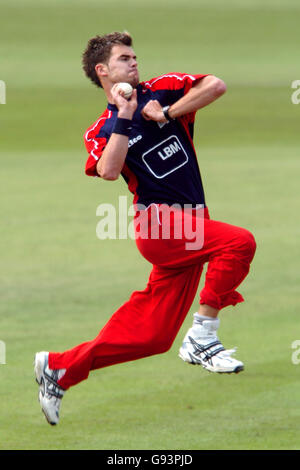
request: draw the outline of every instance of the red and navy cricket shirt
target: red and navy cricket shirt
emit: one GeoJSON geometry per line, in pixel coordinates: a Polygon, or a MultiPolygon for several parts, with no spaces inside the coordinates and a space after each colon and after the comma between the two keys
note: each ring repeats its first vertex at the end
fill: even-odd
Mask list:
{"type": "MultiPolygon", "coordinates": [[[[134,197],[134,204],[142,204],[147,207],[152,203],[171,204],[190,204],[194,205],[201,204],[205,205],[205,196],[193,141],[193,132],[195,113],[191,113],[166,123],[160,123],[145,120],[140,112],[149,100],[158,100],[162,106],[170,105],[177,101],[190,90],[192,86],[207,75],[195,75],[176,73],[169,73],[141,83],[137,86],[138,106],[132,119],[132,129],[129,139],[127,156],[121,173],[134,197]]],[[[89,154],[86,164],[85,171],[87,175],[98,176],[96,169],[97,163],[101,156],[111,135],[119,111],[115,105],[108,104],[107,108],[97,121],[87,129],[84,138],[86,147],[89,154]]]]}

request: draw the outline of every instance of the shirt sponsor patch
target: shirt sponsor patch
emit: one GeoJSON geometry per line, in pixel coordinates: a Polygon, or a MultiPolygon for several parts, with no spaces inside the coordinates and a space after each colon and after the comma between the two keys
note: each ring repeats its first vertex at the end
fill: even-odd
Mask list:
{"type": "Polygon", "coordinates": [[[184,165],[188,162],[188,156],[181,143],[177,136],[173,135],[163,141],[150,149],[142,155],[142,159],[149,170],[156,178],[163,178],[175,171],[184,165]]]}

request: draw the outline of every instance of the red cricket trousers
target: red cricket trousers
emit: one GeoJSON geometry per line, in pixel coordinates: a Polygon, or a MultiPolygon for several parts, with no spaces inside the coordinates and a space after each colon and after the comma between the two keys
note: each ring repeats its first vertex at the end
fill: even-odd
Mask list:
{"type": "Polygon", "coordinates": [[[183,229],[179,237],[175,230],[183,226],[183,210],[178,210],[172,214],[168,223],[164,221],[171,233],[163,233],[163,206],[153,205],[150,210],[146,210],[136,213],[135,224],[136,243],[140,252],[153,266],[146,288],[142,291],[133,292],[129,300],[116,311],[95,339],[81,344],[65,352],[49,354],[49,368],[54,369],[67,369],[65,374],[58,383],[62,388],[67,389],[88,377],[90,371],[96,369],[165,352],[170,348],[195,298],[204,264],[208,263],[204,287],[200,294],[200,303],[219,309],[242,302],[244,298],[235,290],[247,275],[256,249],[256,244],[253,236],[249,231],[242,228],[209,219],[208,210],[204,210],[201,215],[192,211],[184,217],[196,230],[186,234],[183,229]],[[192,235],[197,231],[203,231],[203,243],[198,243],[187,250],[187,242],[193,241],[192,235]],[[152,238],[149,238],[149,226],[151,226],[152,238]]]}

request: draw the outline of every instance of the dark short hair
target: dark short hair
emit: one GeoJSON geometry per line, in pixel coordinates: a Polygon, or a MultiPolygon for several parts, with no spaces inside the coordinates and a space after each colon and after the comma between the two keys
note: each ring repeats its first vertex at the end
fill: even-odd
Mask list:
{"type": "Polygon", "coordinates": [[[89,40],[86,48],[82,56],[83,69],[87,77],[97,86],[103,88],[95,70],[96,63],[107,63],[110,57],[111,51],[113,46],[118,44],[122,44],[128,46],[132,46],[132,39],[128,32],[114,32],[101,36],[97,35],[89,40]]]}

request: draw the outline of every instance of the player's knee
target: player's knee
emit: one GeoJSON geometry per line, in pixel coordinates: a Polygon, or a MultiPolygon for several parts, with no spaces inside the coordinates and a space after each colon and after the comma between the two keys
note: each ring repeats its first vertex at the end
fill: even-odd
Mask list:
{"type": "Polygon", "coordinates": [[[168,340],[163,340],[159,338],[155,338],[151,343],[150,348],[151,346],[152,354],[162,354],[166,352],[171,348],[173,341],[166,339],[168,340]]]}
{"type": "Polygon", "coordinates": [[[159,346],[159,353],[162,354],[170,350],[170,349],[172,345],[173,341],[169,341],[167,342],[161,343],[159,346]]]}
{"type": "Polygon", "coordinates": [[[246,257],[248,262],[251,262],[254,256],[256,249],[256,241],[253,235],[250,231],[244,229],[240,232],[239,237],[239,243],[240,251],[244,258],[245,257],[246,257]]]}

